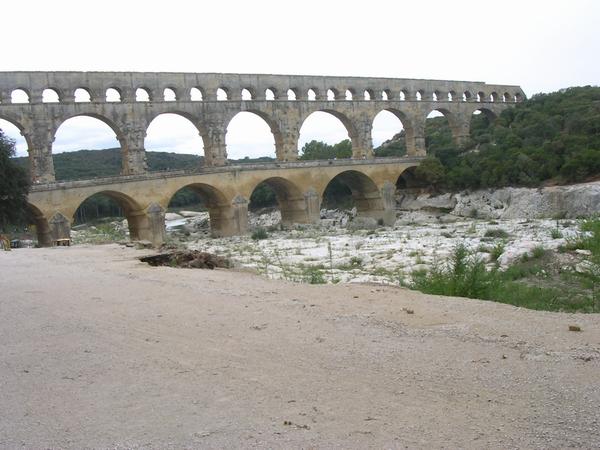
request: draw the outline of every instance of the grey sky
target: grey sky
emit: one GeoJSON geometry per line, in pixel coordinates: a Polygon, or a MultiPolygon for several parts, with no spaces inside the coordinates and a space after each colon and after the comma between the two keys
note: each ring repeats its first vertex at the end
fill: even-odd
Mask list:
{"type": "MultiPolygon", "coordinates": [[[[372,0],[368,2],[340,1],[222,1],[217,2],[104,0],[100,5],[64,0],[45,1],[8,0],[3,6],[3,35],[0,70],[102,70],[273,73],[477,80],[493,83],[520,84],[528,95],[551,91],[570,86],[600,83],[600,2],[592,0],[550,1],[390,1],[372,0]]],[[[272,137],[265,135],[266,125],[241,117],[228,140],[235,157],[271,152],[272,137]]],[[[180,125],[166,119],[148,132],[147,149],[171,148],[180,151],[199,146],[197,133],[186,124],[180,125]]],[[[88,128],[84,121],[60,128],[54,151],[115,145],[111,133],[99,133],[97,127],[88,128]]],[[[323,118],[303,127],[303,141],[312,138],[334,141],[344,138],[343,128],[336,132],[323,118]]],[[[381,119],[374,131],[375,145],[401,127],[396,121],[381,119]]],[[[0,122],[9,134],[15,130],[0,122]]]]}

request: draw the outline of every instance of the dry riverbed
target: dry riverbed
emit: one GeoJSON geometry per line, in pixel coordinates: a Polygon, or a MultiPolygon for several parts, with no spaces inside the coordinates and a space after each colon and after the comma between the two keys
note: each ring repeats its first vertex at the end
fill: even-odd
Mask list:
{"type": "Polygon", "coordinates": [[[459,448],[592,448],[600,446],[599,402],[600,334],[597,315],[538,312],[485,301],[428,296],[396,287],[356,284],[310,286],[225,269],[207,270],[152,267],[136,259],[147,252],[112,244],[45,249],[25,249],[0,253],[0,379],[2,394],[0,413],[0,448],[459,448]],[[573,324],[583,331],[568,331],[573,324]]]}
{"type": "Polygon", "coordinates": [[[578,220],[481,220],[458,218],[449,216],[441,217],[419,213],[402,214],[394,227],[373,227],[369,229],[354,229],[351,222],[346,223],[343,215],[330,212],[329,226],[314,227],[310,226],[278,231],[279,212],[253,217],[252,226],[271,228],[266,239],[256,240],[249,236],[214,239],[208,237],[206,213],[182,219],[174,218],[170,228],[170,242],[190,249],[211,252],[230,258],[240,267],[252,269],[270,278],[309,282],[370,282],[399,285],[410,282],[412,272],[430,268],[432,264],[445,261],[458,244],[464,244],[491,267],[498,265],[505,268],[525,256],[531,258],[537,249],[555,251],[577,237],[580,232],[578,220]]]}

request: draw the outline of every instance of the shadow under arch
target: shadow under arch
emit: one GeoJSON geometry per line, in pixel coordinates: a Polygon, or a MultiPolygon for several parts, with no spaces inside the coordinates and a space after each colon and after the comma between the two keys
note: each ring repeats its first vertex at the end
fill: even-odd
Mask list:
{"type": "Polygon", "coordinates": [[[26,218],[29,226],[34,224],[38,242],[38,246],[47,247],[52,246],[52,239],[51,232],[48,220],[44,215],[41,210],[31,203],[27,203],[26,218]]]}
{"type": "Polygon", "coordinates": [[[145,211],[139,203],[129,196],[117,191],[103,190],[94,193],[86,197],[77,207],[73,212],[72,218],[69,219],[73,221],[78,217],[78,212],[87,202],[91,201],[95,198],[102,197],[106,197],[112,200],[121,208],[123,215],[127,220],[131,240],[142,240],[149,226],[145,211]]]}
{"type": "Polygon", "coordinates": [[[422,180],[417,176],[416,171],[418,166],[414,165],[416,166],[411,166],[403,170],[399,175],[396,181],[395,186],[397,191],[408,191],[416,189],[420,190],[428,187],[428,184],[422,180]]]}
{"type": "MultiPolygon", "coordinates": [[[[258,109],[250,108],[242,111],[238,111],[231,115],[226,121],[225,127],[226,131],[226,143],[227,141],[227,133],[229,133],[229,126],[236,117],[242,113],[251,113],[262,119],[268,126],[273,136],[275,144],[275,151],[276,159],[280,161],[286,161],[289,159],[284,147],[284,140],[278,123],[267,113],[258,109]]],[[[230,153],[227,149],[227,154],[231,154],[230,153]]]]}
{"type": "Polygon", "coordinates": [[[254,185],[250,192],[249,198],[251,199],[250,207],[253,207],[254,194],[265,185],[267,192],[271,191],[274,193],[281,215],[281,224],[288,225],[295,223],[306,223],[310,221],[307,210],[308,206],[302,191],[296,184],[282,177],[271,177],[260,181],[254,185]]]}
{"type": "Polygon", "coordinates": [[[331,190],[333,189],[339,190],[342,195],[344,186],[350,194],[354,205],[359,215],[368,217],[381,218],[383,207],[383,201],[382,196],[376,184],[370,177],[363,173],[355,170],[349,170],[339,173],[329,180],[323,189],[320,196],[323,200],[331,208],[332,202],[336,201],[336,193],[331,190]]]}
{"type": "Polygon", "coordinates": [[[181,186],[168,197],[169,201],[167,204],[170,205],[174,197],[180,192],[187,190],[192,191],[201,201],[202,205],[208,210],[209,216],[209,223],[212,235],[217,235],[223,229],[228,218],[225,213],[231,206],[225,195],[218,189],[208,184],[202,183],[191,183],[181,186]]]}

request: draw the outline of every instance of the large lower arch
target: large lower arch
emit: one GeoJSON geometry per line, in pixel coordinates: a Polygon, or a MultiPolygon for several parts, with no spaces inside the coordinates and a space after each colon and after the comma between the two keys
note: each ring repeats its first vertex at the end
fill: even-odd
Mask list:
{"type": "Polygon", "coordinates": [[[259,189],[266,187],[274,192],[281,215],[281,224],[287,226],[296,223],[313,223],[319,220],[319,198],[311,192],[304,193],[295,183],[287,179],[280,177],[271,177],[260,181],[254,185],[248,198],[252,199],[254,193],[259,189]]]}
{"type": "MultiPolygon", "coordinates": [[[[56,126],[53,133],[52,151],[53,157],[58,153],[80,150],[105,150],[117,147],[120,149],[121,164],[110,171],[99,175],[119,175],[127,167],[128,143],[122,130],[111,120],[101,115],[94,113],[83,113],[65,117],[56,126]],[[111,130],[114,134],[110,135],[111,130]]],[[[57,172],[57,179],[90,178],[94,175],[88,172],[89,165],[76,168],[75,172],[67,174],[62,173],[59,165],[57,172]]]]}
{"type": "MultiPolygon", "coordinates": [[[[168,197],[170,202],[176,194],[184,189],[192,191],[199,197],[204,207],[208,210],[210,223],[211,234],[214,236],[226,236],[235,234],[237,224],[231,223],[235,218],[236,211],[231,202],[220,190],[208,184],[202,183],[191,183],[179,187],[176,191],[171,193],[168,197]]],[[[240,219],[247,223],[247,217],[244,217],[240,219]]],[[[245,212],[247,216],[247,206],[245,212]]]]}
{"type": "Polygon", "coordinates": [[[69,218],[70,223],[74,222],[80,208],[89,201],[99,197],[104,196],[114,201],[121,209],[125,218],[127,219],[130,237],[131,240],[146,240],[153,241],[152,236],[151,224],[149,222],[146,209],[132,198],[125,194],[117,191],[103,190],[92,194],[88,196],[76,206],[69,218]]]}
{"type": "Polygon", "coordinates": [[[365,174],[356,170],[348,170],[342,172],[331,178],[327,184],[320,193],[321,198],[325,197],[328,187],[333,185],[344,186],[350,191],[354,205],[359,216],[368,217],[373,218],[382,223],[390,224],[394,221],[389,212],[386,213],[384,199],[380,190],[374,180],[365,174]]]}
{"type": "Polygon", "coordinates": [[[279,160],[285,160],[285,155],[284,142],[282,134],[277,123],[267,114],[258,110],[251,109],[237,112],[228,119],[226,125],[226,141],[227,155],[233,159],[246,159],[260,157],[275,158],[279,160]],[[268,126],[271,136],[268,136],[268,132],[264,125],[268,126]],[[269,148],[273,150],[268,151],[264,151],[269,148]]]}

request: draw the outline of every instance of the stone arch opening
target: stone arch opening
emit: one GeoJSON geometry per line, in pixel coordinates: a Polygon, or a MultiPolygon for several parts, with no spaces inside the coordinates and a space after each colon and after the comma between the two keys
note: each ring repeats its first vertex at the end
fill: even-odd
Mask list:
{"type": "Polygon", "coordinates": [[[166,102],[172,102],[177,101],[177,97],[176,92],[174,88],[173,88],[168,87],[163,90],[163,100],[166,102]]]}
{"type": "Polygon", "coordinates": [[[369,101],[370,101],[374,98],[374,94],[373,90],[369,89],[365,89],[363,93],[363,96],[364,100],[369,101]]]}
{"type": "Polygon", "coordinates": [[[217,89],[216,97],[217,101],[227,101],[229,98],[229,92],[227,88],[221,87],[217,89]]]}
{"type": "Polygon", "coordinates": [[[400,101],[405,101],[409,98],[410,94],[408,90],[404,89],[402,89],[399,93],[399,97],[400,101]]]}
{"type": "Polygon", "coordinates": [[[431,111],[426,117],[424,133],[426,153],[428,154],[435,155],[442,151],[450,149],[454,146],[452,126],[453,124],[453,118],[450,112],[442,108],[431,111]]]}
{"type": "Polygon", "coordinates": [[[48,220],[41,211],[37,207],[30,203],[28,203],[25,215],[25,220],[27,228],[26,233],[32,235],[31,238],[35,237],[39,246],[46,247],[51,246],[53,242],[50,228],[48,220]]]}
{"type": "Polygon", "coordinates": [[[289,101],[293,101],[297,100],[297,89],[293,89],[291,88],[287,90],[287,98],[289,101]]]}
{"type": "Polygon", "coordinates": [[[321,110],[310,113],[303,121],[300,130],[299,146],[300,158],[305,160],[322,159],[340,159],[352,157],[352,141],[356,136],[356,132],[353,125],[348,117],[334,110],[321,110]]]}
{"type": "Polygon", "coordinates": [[[408,192],[416,190],[419,191],[423,189],[427,189],[430,185],[417,177],[416,172],[417,166],[409,167],[402,172],[397,179],[395,185],[397,191],[406,191],[408,192]]]}
{"type": "Polygon", "coordinates": [[[19,89],[14,89],[11,93],[11,103],[16,104],[25,104],[30,103],[30,95],[29,93],[26,89],[22,88],[17,88],[19,89]]]}
{"type": "MultiPolygon", "coordinates": [[[[253,189],[250,196],[249,211],[257,214],[277,208],[280,214],[280,221],[270,225],[290,225],[294,223],[307,223],[305,199],[301,190],[292,182],[281,177],[272,177],[258,183],[253,189]]],[[[250,222],[251,226],[255,225],[251,217],[250,222]]]]}
{"type": "Polygon", "coordinates": [[[184,232],[205,234],[209,233],[214,234],[218,234],[226,218],[223,212],[228,206],[228,202],[224,194],[216,188],[208,184],[202,183],[193,183],[181,187],[171,195],[168,205],[169,211],[175,212],[183,215],[187,220],[168,221],[166,225],[168,230],[176,230],[182,226],[184,232]]]}
{"type": "Polygon", "coordinates": [[[468,147],[474,146],[478,148],[482,145],[492,143],[492,128],[493,124],[497,118],[497,114],[489,109],[487,108],[479,108],[472,113],[470,120],[469,128],[470,132],[470,141],[468,147]]]}
{"type": "Polygon", "coordinates": [[[335,89],[331,88],[330,87],[327,91],[326,95],[327,97],[327,101],[334,101],[338,99],[338,93],[335,89]]]}
{"type": "Polygon", "coordinates": [[[15,143],[16,156],[19,157],[28,155],[28,149],[31,148],[31,144],[29,136],[25,132],[24,127],[20,123],[5,116],[0,116],[0,131],[4,133],[5,136],[13,140],[15,143]]]}
{"type": "Polygon", "coordinates": [[[463,94],[462,98],[463,102],[473,101],[472,100],[472,96],[471,92],[467,90],[468,91],[464,91],[463,94]]]}
{"type": "Polygon", "coordinates": [[[254,96],[252,91],[248,88],[244,88],[241,92],[241,99],[244,101],[248,101],[253,100],[254,96]]]}
{"type": "Polygon", "coordinates": [[[381,93],[381,100],[386,101],[390,100],[389,99],[389,95],[387,90],[383,90],[381,93]]]}
{"type": "MultiPolygon", "coordinates": [[[[408,119],[405,114],[400,111],[387,109],[379,112],[374,118],[371,132],[375,157],[392,157],[405,156],[407,153],[407,127],[404,125],[409,123],[408,119]]],[[[412,127],[408,125],[409,128],[412,136],[412,127]]]]}
{"type": "Polygon", "coordinates": [[[120,175],[127,149],[122,146],[123,138],[119,128],[106,117],[90,113],[78,115],[65,119],[58,127],[55,132],[52,148],[56,180],[87,179],[102,176],[120,175]],[[100,165],[103,169],[99,170],[100,165]]]}
{"type": "Polygon", "coordinates": [[[203,90],[197,87],[194,87],[190,89],[190,100],[193,101],[203,101],[204,97],[204,93],[203,90]]]}
{"type": "Polygon", "coordinates": [[[283,144],[282,137],[276,124],[271,118],[261,111],[256,111],[252,110],[239,112],[232,117],[227,125],[226,138],[227,156],[232,159],[242,160],[242,162],[263,161],[270,161],[275,159],[280,156],[283,150],[283,144]]]}
{"type": "Polygon", "coordinates": [[[43,90],[42,95],[42,102],[45,103],[58,103],[60,102],[60,98],[59,94],[57,90],[53,88],[47,88],[43,90]]]}
{"type": "Polygon", "coordinates": [[[373,180],[362,172],[352,170],[348,170],[338,174],[329,181],[322,193],[322,199],[323,207],[329,209],[338,209],[349,210],[355,208],[359,216],[377,216],[376,211],[382,211],[381,195],[377,186],[373,180]]]}
{"type": "Polygon", "coordinates": [[[74,101],[78,103],[86,103],[91,102],[91,95],[88,89],[79,87],[81,88],[79,88],[75,89],[74,94],[74,101]]]}
{"type": "Polygon", "coordinates": [[[202,130],[198,126],[194,118],[184,113],[178,112],[159,113],[152,119],[147,128],[144,144],[150,170],[166,170],[189,169],[205,165],[204,156],[204,143],[202,130]]]}
{"type": "Polygon", "coordinates": [[[135,94],[135,98],[136,102],[147,102],[151,101],[151,97],[150,92],[147,88],[143,87],[140,87],[136,89],[135,94]]]}
{"type": "Polygon", "coordinates": [[[348,101],[352,101],[354,98],[354,91],[351,89],[347,89],[345,92],[345,100],[348,101]]]}
{"type": "Polygon", "coordinates": [[[265,100],[270,101],[276,100],[275,99],[275,90],[272,88],[267,88],[265,91],[265,100]]]}
{"type": "Polygon", "coordinates": [[[313,88],[309,88],[307,92],[307,99],[310,101],[316,101],[317,97],[317,90],[313,88]]]}
{"type": "Polygon", "coordinates": [[[105,94],[105,98],[106,102],[121,102],[122,100],[121,91],[116,88],[108,88],[105,94]]]}
{"type": "Polygon", "coordinates": [[[96,241],[119,241],[128,237],[132,240],[138,240],[142,239],[148,226],[143,209],[135,200],[125,194],[115,191],[101,191],[89,196],[79,204],[72,218],[72,229],[77,234],[71,235],[76,241],[80,232],[83,238],[90,237],[96,241]],[[90,232],[90,225],[97,229],[90,232]]]}

